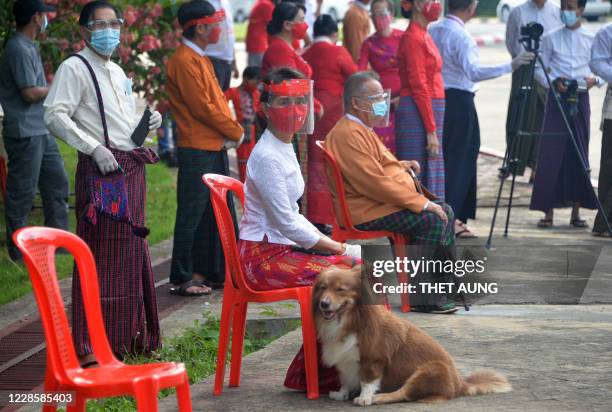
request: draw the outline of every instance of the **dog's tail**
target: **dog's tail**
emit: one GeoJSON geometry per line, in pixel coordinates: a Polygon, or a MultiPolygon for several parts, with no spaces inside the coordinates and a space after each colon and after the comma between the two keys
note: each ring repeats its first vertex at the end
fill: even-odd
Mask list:
{"type": "Polygon", "coordinates": [[[494,393],[504,393],[512,391],[512,387],[504,375],[492,370],[481,370],[473,373],[464,379],[464,387],[461,395],[470,396],[494,393]]]}

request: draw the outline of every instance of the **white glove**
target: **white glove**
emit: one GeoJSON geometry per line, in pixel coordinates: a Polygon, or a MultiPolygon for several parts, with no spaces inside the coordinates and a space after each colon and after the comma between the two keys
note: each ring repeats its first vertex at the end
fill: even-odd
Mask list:
{"type": "Polygon", "coordinates": [[[245,134],[244,133],[238,141],[231,140],[229,139],[225,139],[223,146],[224,149],[238,148],[243,142],[245,138],[245,134]]]}
{"type": "Polygon", "coordinates": [[[157,129],[161,126],[162,122],[162,118],[161,114],[157,111],[154,111],[151,116],[150,118],[149,125],[149,131],[153,131],[157,129]]]}
{"type": "Polygon", "coordinates": [[[114,156],[111,151],[104,146],[100,144],[94,150],[91,155],[91,156],[102,174],[105,175],[114,171],[118,169],[119,166],[114,156]]]}
{"type": "Polygon", "coordinates": [[[342,256],[349,256],[355,258],[361,258],[361,245],[355,244],[346,244],[346,248],[342,256]]]}
{"type": "Polygon", "coordinates": [[[535,58],[535,54],[534,53],[523,50],[513,59],[511,63],[512,71],[513,71],[519,68],[520,66],[528,64],[535,58]]]}

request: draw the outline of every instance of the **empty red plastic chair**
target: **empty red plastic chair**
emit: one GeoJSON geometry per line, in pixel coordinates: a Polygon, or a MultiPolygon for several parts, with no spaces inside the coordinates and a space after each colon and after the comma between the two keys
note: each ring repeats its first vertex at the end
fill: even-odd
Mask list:
{"type": "MultiPolygon", "coordinates": [[[[30,275],[41,317],[46,339],[47,353],[47,364],[45,382],[45,391],[74,391],[76,400],[74,404],[68,407],[68,411],[85,411],[86,399],[131,395],[135,397],[139,411],[157,412],[157,395],[160,389],[176,387],[180,412],[191,412],[191,404],[188,375],[183,364],[172,363],[155,363],[139,365],[126,365],[116,358],[110,348],[103,322],[95,262],[90,250],[86,243],[76,235],[57,229],[41,227],[22,228],[14,234],[14,241],[21,251],[30,275]],[[55,264],[55,253],[58,248],[66,249],[74,256],[79,272],[84,306],[92,346],[99,368],[82,369],[77,358],[56,275],[55,264]]],[[[43,411],[56,411],[54,406],[44,406],[43,411]]]]}
{"type": "MultiPolygon", "coordinates": [[[[326,149],[323,141],[318,140],[314,143],[323,151],[327,165],[330,167],[333,177],[333,181],[328,183],[333,190],[334,186],[338,204],[336,208],[336,222],[333,227],[332,234],[332,238],[340,243],[350,239],[372,239],[385,237],[389,239],[394,249],[395,256],[401,259],[405,258],[405,247],[409,243],[409,239],[401,233],[388,231],[362,231],[354,227],[350,215],[345,195],[344,181],[339,167],[332,154],[326,149]]],[[[409,298],[406,292],[401,295],[401,312],[410,312],[409,298]]],[[[398,272],[398,279],[400,283],[408,283],[408,277],[406,273],[398,272]]]]}
{"type": "Polygon", "coordinates": [[[316,332],[311,308],[312,286],[308,286],[264,291],[257,291],[250,288],[245,279],[240,262],[234,225],[227,204],[227,197],[230,191],[237,195],[244,208],[244,197],[243,184],[237,180],[223,175],[205,174],[202,179],[210,189],[214,212],[225,256],[226,272],[220,328],[220,333],[214,395],[221,395],[223,388],[226,356],[231,325],[232,331],[231,364],[229,386],[236,387],[240,385],[240,373],[248,302],[266,303],[287,300],[298,300],[301,311],[302,329],[306,368],[307,394],[308,399],[317,399],[319,395],[316,332]]]}

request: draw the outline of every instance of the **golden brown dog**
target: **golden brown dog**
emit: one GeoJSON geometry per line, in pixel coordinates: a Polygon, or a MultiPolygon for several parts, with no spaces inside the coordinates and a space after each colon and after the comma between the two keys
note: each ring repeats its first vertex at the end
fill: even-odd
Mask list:
{"type": "Polygon", "coordinates": [[[320,275],[314,287],[313,298],[313,307],[318,337],[322,345],[322,359],[326,365],[335,366],[339,373],[342,387],[339,391],[330,393],[331,398],[337,400],[348,400],[352,394],[360,393],[354,400],[355,404],[363,406],[404,401],[436,402],[448,400],[460,396],[507,392],[512,389],[506,378],[497,372],[489,370],[478,371],[465,378],[460,375],[451,357],[441,345],[419,328],[407,321],[396,316],[380,305],[365,305],[362,299],[360,265],[350,270],[331,268],[320,275]]]}

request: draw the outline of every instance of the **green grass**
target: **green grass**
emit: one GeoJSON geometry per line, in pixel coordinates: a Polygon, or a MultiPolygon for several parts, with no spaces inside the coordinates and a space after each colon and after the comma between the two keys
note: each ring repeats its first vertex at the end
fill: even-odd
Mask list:
{"type": "MultiPolygon", "coordinates": [[[[151,231],[148,237],[149,244],[152,245],[172,236],[174,227],[176,206],[176,180],[173,172],[161,162],[155,165],[147,166],[147,203],[146,207],[147,219],[147,225],[151,231]]],[[[31,291],[31,286],[27,271],[23,265],[14,263],[9,259],[6,247],[4,211],[4,203],[0,203],[0,281],[4,287],[0,289],[0,305],[4,304],[20,297],[31,291]]],[[[58,140],[69,178],[71,191],[74,191],[74,178],[77,160],[76,151],[58,140]]],[[[56,268],[59,280],[72,274],[73,261],[71,256],[57,256],[56,263],[56,268]]],[[[29,216],[28,225],[43,225],[43,218],[42,209],[36,207],[29,216]]],[[[69,229],[74,233],[76,222],[74,208],[69,211],[69,229]]],[[[41,202],[38,195],[34,204],[40,206],[41,202]]],[[[70,197],[70,205],[74,206],[74,197],[70,197]]]]}
{"type": "MultiPolygon", "coordinates": [[[[156,353],[155,360],[142,357],[132,357],[125,360],[126,363],[137,364],[156,362],[184,362],[188,372],[190,383],[198,382],[215,372],[216,365],[219,331],[219,321],[209,316],[203,325],[197,321],[181,335],[164,342],[164,347],[156,353]]],[[[87,401],[87,410],[95,412],[120,412],[137,410],[135,402],[132,397],[118,397],[87,401]]],[[[244,355],[254,352],[268,345],[273,339],[254,340],[249,338],[247,333],[244,344],[244,355]]],[[[159,398],[163,398],[175,393],[173,389],[160,392],[159,398]]]]}

